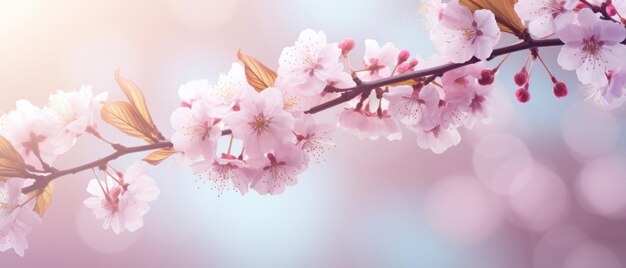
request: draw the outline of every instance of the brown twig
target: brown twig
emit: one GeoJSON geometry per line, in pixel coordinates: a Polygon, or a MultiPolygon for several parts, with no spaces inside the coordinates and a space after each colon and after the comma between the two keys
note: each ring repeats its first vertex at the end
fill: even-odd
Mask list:
{"type": "MultiPolygon", "coordinates": [[[[428,76],[433,77],[438,77],[442,75],[446,72],[452,70],[474,63],[481,61],[475,57],[463,63],[453,63],[427,69],[410,72],[374,81],[364,82],[354,87],[340,90],[342,93],[339,97],[314,107],[306,111],[307,114],[314,114],[333,107],[342,103],[347,102],[358,96],[363,92],[377,88],[409,80],[414,80],[428,76]]],[[[491,55],[487,60],[487,62],[499,56],[508,54],[514,52],[540,47],[559,46],[564,44],[560,39],[550,39],[540,40],[528,39],[524,41],[513,45],[500,48],[494,50],[491,55]]]]}
{"type": "Polygon", "coordinates": [[[108,163],[122,156],[134,153],[148,151],[165,148],[172,147],[172,143],[168,141],[161,141],[154,144],[132,147],[126,147],[120,148],[110,155],[86,164],[65,170],[54,171],[46,175],[35,175],[31,178],[36,179],[33,185],[23,188],[22,192],[26,194],[38,190],[43,189],[52,181],[57,178],[68,175],[77,173],[94,168],[98,168],[104,166],[108,163]]]}

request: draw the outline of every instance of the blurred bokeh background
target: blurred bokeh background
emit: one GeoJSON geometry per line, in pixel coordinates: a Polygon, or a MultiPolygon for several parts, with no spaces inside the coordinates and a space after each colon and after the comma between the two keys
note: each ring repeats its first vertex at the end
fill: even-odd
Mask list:
{"type": "MultiPolygon", "coordinates": [[[[493,106],[493,123],[462,132],[463,142],[440,156],[418,148],[413,135],[406,130],[403,142],[361,141],[340,130],[335,135],[338,146],[326,155],[326,159],[301,175],[299,184],[280,196],[262,197],[253,192],[243,197],[232,191],[221,196],[196,180],[190,170],[172,160],[149,170],[161,188],[161,195],[145,218],[145,228],[118,236],[103,229],[83,205],[89,172],[59,179],[54,200],[43,221],[28,237],[30,247],[23,259],[10,252],[0,253],[0,267],[393,267],[548,268],[626,267],[626,120],[625,110],[605,111],[583,101],[574,74],[560,71],[555,62],[558,49],[540,50],[559,79],[568,83],[571,95],[558,101],[552,94],[551,83],[544,71],[537,67],[531,81],[532,102],[525,104],[515,102],[512,75],[519,70],[527,54],[521,52],[511,57],[499,74],[493,106]]],[[[434,50],[426,34],[420,27],[417,0],[320,0],[316,1],[244,0],[217,1],[181,0],[124,1],[120,0],[0,0],[0,112],[12,110],[17,99],[26,98],[41,106],[53,91],[77,89],[84,84],[92,84],[97,91],[111,91],[111,99],[123,99],[112,77],[116,68],[143,88],[157,125],[170,135],[169,115],[178,105],[177,88],[193,78],[216,81],[220,72],[227,72],[238,48],[275,68],[282,48],[291,45],[305,27],[323,31],[335,42],[351,36],[360,45],[366,37],[392,43],[426,59],[434,50]]],[[[58,161],[57,167],[67,167],[110,153],[110,148],[88,137],[81,140],[76,148],[58,161]]],[[[137,142],[102,124],[105,135],[128,145],[137,142]]],[[[121,169],[143,156],[137,155],[114,162],[121,169]]],[[[331,122],[337,109],[319,115],[331,122]]],[[[357,47],[355,55],[363,52],[362,45],[357,47]]],[[[514,41],[506,37],[501,44],[514,41]]]]}

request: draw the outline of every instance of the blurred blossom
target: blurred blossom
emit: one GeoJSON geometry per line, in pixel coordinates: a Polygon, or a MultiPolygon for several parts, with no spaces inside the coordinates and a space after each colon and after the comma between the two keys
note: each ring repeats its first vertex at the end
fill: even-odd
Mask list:
{"type": "Polygon", "coordinates": [[[514,136],[504,133],[496,133],[483,137],[475,147],[473,157],[473,162],[474,170],[477,176],[484,185],[496,193],[506,195],[515,194],[527,184],[531,177],[529,173],[532,172],[534,162],[528,149],[524,143],[514,136]]]}
{"type": "Polygon", "coordinates": [[[468,177],[453,177],[440,180],[428,190],[423,204],[425,216],[432,225],[437,230],[451,242],[463,245],[466,244],[474,244],[480,242],[486,238],[498,227],[500,220],[496,204],[489,193],[474,178],[468,177]]]}
{"type": "Polygon", "coordinates": [[[621,218],[626,216],[626,159],[620,156],[613,156],[592,161],[586,164],[581,172],[577,182],[578,197],[585,207],[589,210],[595,213],[611,217],[619,217],[621,218]]]}
{"type": "Polygon", "coordinates": [[[574,225],[561,225],[550,229],[544,234],[536,245],[533,251],[533,268],[555,268],[560,267],[567,255],[577,246],[583,243],[587,240],[587,235],[574,225]]]}
{"type": "Polygon", "coordinates": [[[562,122],[562,133],[564,140],[570,149],[576,156],[587,157],[593,157],[612,151],[615,147],[620,133],[618,123],[614,116],[609,112],[595,107],[590,104],[578,101],[570,105],[563,117],[562,122]]]}
{"type": "Polygon", "coordinates": [[[566,258],[562,266],[564,268],[588,268],[592,267],[613,268],[619,268],[623,267],[620,262],[616,254],[606,247],[605,246],[593,243],[585,243],[576,247],[566,258]]]}
{"type": "Polygon", "coordinates": [[[558,223],[565,217],[569,207],[569,197],[566,186],[558,175],[551,170],[535,162],[533,172],[517,174],[520,176],[525,176],[527,181],[526,185],[516,192],[509,196],[509,204],[514,217],[514,222],[523,228],[532,231],[543,231],[558,223]]]}

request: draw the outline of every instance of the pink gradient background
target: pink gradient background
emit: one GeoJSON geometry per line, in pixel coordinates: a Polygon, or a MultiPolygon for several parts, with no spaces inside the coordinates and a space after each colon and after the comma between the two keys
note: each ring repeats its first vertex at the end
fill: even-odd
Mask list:
{"type": "MultiPolygon", "coordinates": [[[[118,236],[103,230],[83,205],[89,173],[59,179],[53,202],[42,223],[29,236],[30,247],[23,259],[10,252],[0,254],[1,267],[404,267],[547,268],[626,267],[626,170],[624,109],[608,113],[582,101],[574,74],[558,71],[555,60],[558,49],[540,50],[558,76],[570,86],[571,95],[562,101],[552,97],[550,80],[539,67],[531,80],[532,101],[523,105],[514,102],[512,76],[526,58],[524,52],[513,55],[498,76],[493,124],[462,132],[463,143],[440,156],[418,148],[413,135],[406,130],[403,142],[360,141],[344,131],[336,132],[337,147],[301,176],[299,185],[276,197],[261,197],[254,193],[242,197],[231,191],[218,198],[216,193],[196,182],[190,171],[172,160],[150,170],[163,192],[145,218],[145,228],[118,236]]],[[[220,73],[228,70],[238,48],[275,68],[281,49],[293,43],[303,28],[323,29],[331,41],[353,36],[359,46],[366,37],[391,42],[425,58],[434,51],[427,35],[420,29],[415,0],[256,1],[250,0],[216,1],[167,0],[158,1],[0,0],[0,111],[10,111],[17,99],[25,98],[43,106],[48,95],[57,89],[77,89],[83,84],[92,84],[97,91],[110,90],[112,99],[122,99],[112,76],[117,68],[143,88],[157,125],[170,135],[169,115],[178,105],[177,88],[191,79],[207,78],[214,82],[220,73]]],[[[110,148],[88,137],[56,164],[62,168],[110,153],[110,148]]],[[[129,145],[138,143],[103,125],[105,135],[129,145]]],[[[121,169],[142,156],[137,155],[114,162],[121,169]]],[[[319,115],[330,122],[337,109],[319,115]]]]}

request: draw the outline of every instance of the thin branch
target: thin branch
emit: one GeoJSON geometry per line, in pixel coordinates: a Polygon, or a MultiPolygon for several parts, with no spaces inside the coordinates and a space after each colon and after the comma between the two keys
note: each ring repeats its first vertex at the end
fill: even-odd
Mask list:
{"type": "MultiPolygon", "coordinates": [[[[306,111],[307,114],[314,114],[333,107],[342,103],[347,102],[358,96],[363,92],[377,88],[409,80],[414,80],[429,76],[441,76],[446,72],[452,70],[481,61],[475,57],[463,63],[453,63],[427,69],[410,72],[374,81],[364,82],[354,87],[342,90],[343,92],[339,97],[314,107],[306,111]]],[[[560,39],[554,39],[536,40],[531,39],[512,45],[500,48],[494,50],[491,55],[487,60],[487,62],[499,56],[519,51],[542,47],[559,46],[564,44],[560,39]]]]}
{"type": "Polygon", "coordinates": [[[23,188],[22,192],[25,194],[38,190],[43,189],[53,180],[60,177],[81,172],[90,169],[105,166],[109,162],[114,160],[122,156],[134,153],[142,152],[171,147],[174,145],[168,141],[161,141],[154,144],[132,147],[126,147],[120,148],[113,153],[105,157],[83,165],[77,167],[64,170],[54,171],[47,175],[36,175],[32,177],[36,180],[33,185],[23,188]]]}

